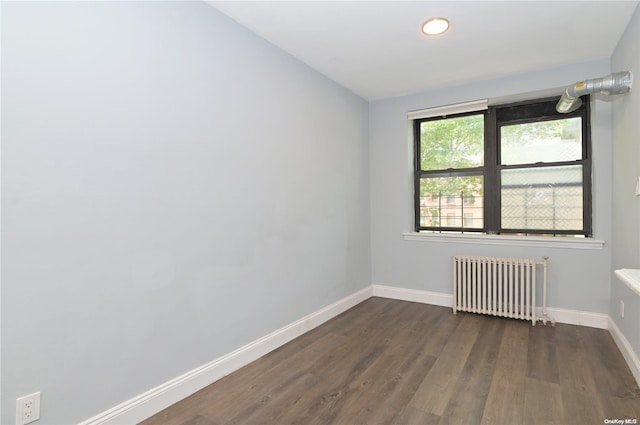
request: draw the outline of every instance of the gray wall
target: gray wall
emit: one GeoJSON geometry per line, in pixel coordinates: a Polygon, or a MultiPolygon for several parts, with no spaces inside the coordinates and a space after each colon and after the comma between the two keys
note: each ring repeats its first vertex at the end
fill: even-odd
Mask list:
{"type": "Polygon", "coordinates": [[[370,285],[368,147],[368,104],[235,23],[203,2],[62,2],[2,3],[2,355],[2,424],[14,423],[15,397],[42,390],[42,424],[69,424],[88,418],[370,285]]]}
{"type": "MultiPolygon", "coordinates": [[[[640,269],[640,198],[634,194],[637,179],[640,175],[640,87],[638,79],[640,71],[640,9],[638,6],[612,57],[612,71],[632,71],[635,81],[631,91],[626,95],[617,97],[613,104],[612,142],[614,163],[613,182],[614,219],[613,224],[613,269],[630,268],[640,269]]],[[[634,348],[635,353],[640,355],[640,298],[625,285],[621,283],[614,276],[612,280],[611,303],[611,316],[634,348]],[[625,317],[621,318],[619,312],[620,299],[625,301],[625,317]]]]}
{"type": "Polygon", "coordinates": [[[582,79],[598,77],[609,73],[609,60],[604,60],[535,73],[487,81],[399,98],[372,102],[370,106],[370,148],[372,272],[373,283],[412,289],[451,294],[451,256],[456,254],[537,257],[550,256],[548,305],[552,307],[590,312],[609,313],[611,251],[611,168],[610,103],[596,98],[592,103],[594,214],[594,237],[605,241],[604,249],[586,250],[528,247],[493,246],[403,240],[403,232],[412,232],[413,222],[412,144],[408,111],[481,99],[497,99],[566,86],[582,79]]]}

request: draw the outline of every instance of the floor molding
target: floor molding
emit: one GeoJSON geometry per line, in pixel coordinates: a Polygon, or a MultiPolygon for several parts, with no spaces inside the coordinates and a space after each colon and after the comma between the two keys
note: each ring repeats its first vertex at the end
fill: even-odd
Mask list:
{"type": "MultiPolygon", "coordinates": [[[[561,323],[603,329],[609,329],[609,315],[607,314],[582,311],[572,310],[559,308],[547,307],[548,315],[554,319],[557,323],[561,323]]],[[[541,308],[538,308],[540,314],[541,316],[541,308]]]]}
{"type": "MultiPolygon", "coordinates": [[[[410,289],[380,285],[372,285],[373,289],[373,295],[386,298],[450,307],[453,305],[453,298],[452,294],[441,293],[410,289]]],[[[603,329],[608,329],[609,323],[609,316],[606,314],[555,308],[547,308],[548,313],[557,323],[561,323],[585,326],[603,329]]]]}
{"type": "Polygon", "coordinates": [[[452,294],[448,294],[411,289],[379,285],[372,285],[373,292],[373,296],[413,302],[449,307],[452,307],[453,303],[453,298],[452,294]]]}
{"type": "Polygon", "coordinates": [[[328,306],[298,320],[211,362],[188,372],[174,379],[122,403],[83,422],[79,425],[116,425],[138,423],[148,418],[238,369],[244,366],[358,304],[364,301],[372,296],[372,287],[367,287],[328,306]]]}
{"type": "Polygon", "coordinates": [[[609,318],[609,331],[627,363],[638,385],[640,386],[640,359],[633,349],[633,347],[612,318],[609,318]]]}

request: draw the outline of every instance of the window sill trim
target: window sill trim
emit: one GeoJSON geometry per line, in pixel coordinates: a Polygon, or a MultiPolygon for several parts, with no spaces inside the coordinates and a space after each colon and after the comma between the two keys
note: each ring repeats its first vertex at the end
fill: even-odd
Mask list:
{"type": "Polygon", "coordinates": [[[614,274],[624,283],[632,290],[637,294],[640,295],[640,270],[636,269],[620,269],[614,271],[614,274]]]}
{"type": "Polygon", "coordinates": [[[578,239],[572,240],[564,238],[559,238],[536,236],[524,236],[461,234],[436,234],[412,232],[410,233],[404,233],[403,237],[405,241],[439,242],[450,243],[485,245],[517,246],[522,247],[538,247],[555,248],[596,250],[603,248],[605,241],[593,239],[578,239]]]}

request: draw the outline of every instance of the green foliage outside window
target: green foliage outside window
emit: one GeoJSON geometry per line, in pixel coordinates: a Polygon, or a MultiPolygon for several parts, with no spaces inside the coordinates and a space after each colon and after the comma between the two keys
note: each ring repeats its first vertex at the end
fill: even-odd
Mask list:
{"type": "MultiPolygon", "coordinates": [[[[484,115],[471,115],[447,119],[442,119],[422,122],[420,126],[420,168],[426,171],[473,168],[484,166],[484,115]]],[[[435,199],[439,196],[453,195],[458,196],[463,192],[465,197],[472,197],[476,195],[482,195],[482,178],[478,176],[454,176],[443,178],[430,178],[422,179],[420,186],[420,197],[429,196],[435,199]]]]}

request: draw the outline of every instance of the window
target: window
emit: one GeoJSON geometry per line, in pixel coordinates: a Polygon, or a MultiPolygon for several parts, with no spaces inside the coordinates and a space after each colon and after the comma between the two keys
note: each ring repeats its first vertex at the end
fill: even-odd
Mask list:
{"type": "Polygon", "coordinates": [[[569,114],[560,114],[555,111],[556,98],[489,107],[485,110],[468,112],[440,117],[414,119],[415,155],[415,215],[416,231],[430,231],[481,232],[493,234],[518,234],[591,236],[591,178],[589,102],[586,98],[580,109],[569,114]]]}

